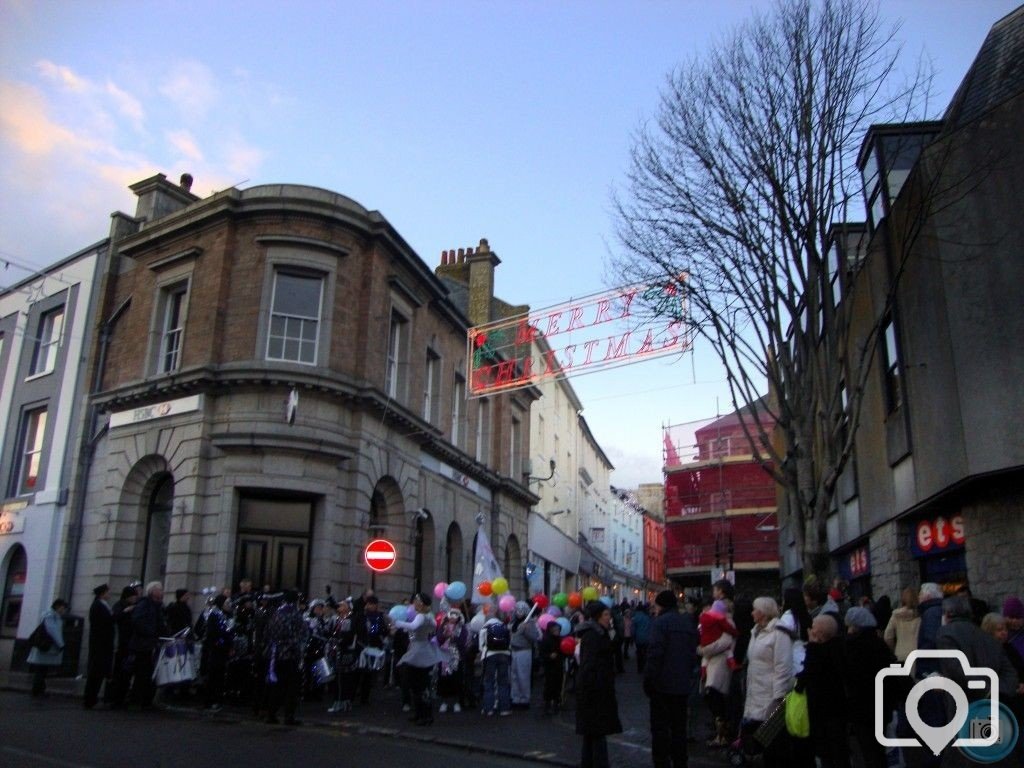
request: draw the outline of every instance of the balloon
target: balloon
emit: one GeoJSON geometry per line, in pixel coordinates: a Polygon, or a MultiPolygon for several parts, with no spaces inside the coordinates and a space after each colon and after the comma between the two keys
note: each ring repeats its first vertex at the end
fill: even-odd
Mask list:
{"type": "Polygon", "coordinates": [[[572,629],[571,624],[567,618],[563,617],[560,617],[555,620],[561,628],[563,636],[567,636],[571,635],[572,629]]]}
{"type": "Polygon", "coordinates": [[[484,611],[480,611],[474,615],[468,624],[469,632],[478,633],[482,630],[483,626],[487,619],[487,615],[484,611]]]}
{"type": "Polygon", "coordinates": [[[465,598],[467,590],[466,584],[460,581],[455,581],[448,585],[445,591],[445,596],[451,601],[458,601],[465,598]]]}
{"type": "Polygon", "coordinates": [[[584,588],[581,592],[582,597],[585,602],[589,602],[597,600],[599,596],[598,590],[594,586],[589,586],[584,588]]]}
{"type": "Polygon", "coordinates": [[[573,609],[578,609],[582,604],[582,599],[580,594],[576,592],[572,592],[568,597],[568,606],[573,609]]]}
{"type": "Polygon", "coordinates": [[[405,621],[410,622],[415,618],[416,614],[416,610],[414,606],[409,605],[406,610],[405,621]]]}
{"type": "Polygon", "coordinates": [[[508,591],[508,581],[503,577],[498,576],[491,583],[493,594],[497,595],[501,595],[508,591]]]}
{"type": "Polygon", "coordinates": [[[397,604],[390,609],[388,615],[393,621],[404,620],[405,618],[407,606],[403,604],[397,604]]]}
{"type": "Polygon", "coordinates": [[[507,594],[501,597],[498,604],[501,611],[508,613],[512,613],[516,607],[516,600],[514,596],[507,594]]]}
{"type": "Polygon", "coordinates": [[[550,602],[548,597],[541,593],[533,595],[532,599],[533,603],[537,606],[538,611],[543,611],[549,606],[550,602]]]}
{"type": "Polygon", "coordinates": [[[559,592],[553,596],[552,601],[557,607],[563,608],[567,605],[568,599],[567,595],[563,592],[559,592]]]}
{"type": "Polygon", "coordinates": [[[442,581],[437,583],[434,588],[433,593],[435,598],[439,600],[443,598],[448,587],[446,583],[442,581]]]}
{"type": "Polygon", "coordinates": [[[568,656],[574,654],[576,646],[576,640],[572,637],[563,637],[560,644],[560,649],[563,654],[568,656]]]}
{"type": "Polygon", "coordinates": [[[613,605],[613,599],[609,596],[605,595],[600,597],[599,600],[600,602],[610,609],[613,605]]]}
{"type": "Polygon", "coordinates": [[[555,605],[551,605],[545,610],[545,614],[556,618],[562,615],[563,612],[562,609],[555,605]]]}
{"type": "Polygon", "coordinates": [[[491,595],[493,590],[491,582],[485,581],[480,583],[478,587],[478,591],[481,596],[487,597],[491,595]]]}
{"type": "Polygon", "coordinates": [[[546,631],[548,626],[555,621],[555,617],[545,613],[540,616],[537,621],[538,626],[541,631],[546,631]]]}

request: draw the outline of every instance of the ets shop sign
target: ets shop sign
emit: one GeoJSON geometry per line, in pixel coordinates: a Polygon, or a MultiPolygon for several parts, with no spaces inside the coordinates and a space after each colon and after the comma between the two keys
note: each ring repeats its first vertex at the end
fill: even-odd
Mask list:
{"type": "Polygon", "coordinates": [[[919,557],[961,550],[965,544],[965,529],[963,517],[959,515],[948,516],[941,516],[921,520],[914,524],[911,534],[910,548],[913,555],[919,557]]]}
{"type": "Polygon", "coordinates": [[[684,352],[691,347],[683,275],[676,281],[628,286],[513,317],[470,328],[467,341],[467,368],[470,373],[469,397],[475,397],[532,386],[552,379],[584,374],[684,352]]]}

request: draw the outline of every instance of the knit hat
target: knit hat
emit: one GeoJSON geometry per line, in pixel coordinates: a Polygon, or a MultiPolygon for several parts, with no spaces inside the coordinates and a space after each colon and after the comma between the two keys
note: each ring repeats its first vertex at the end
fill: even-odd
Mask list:
{"type": "Polygon", "coordinates": [[[520,619],[526,617],[530,609],[528,604],[524,601],[521,600],[516,603],[515,612],[516,616],[520,619]]]}
{"type": "Polygon", "coordinates": [[[1024,619],[1024,603],[1018,597],[1010,596],[1005,599],[1002,606],[1002,613],[1005,618],[1024,619]]]}
{"type": "Polygon", "coordinates": [[[859,629],[876,628],[877,624],[876,620],[872,613],[867,608],[859,607],[853,607],[848,610],[845,616],[845,622],[847,626],[859,629]]]}
{"type": "Polygon", "coordinates": [[[596,600],[588,603],[585,608],[585,614],[588,619],[595,621],[600,618],[603,613],[610,609],[602,602],[596,600]]]}
{"type": "Polygon", "coordinates": [[[656,605],[668,609],[673,609],[677,607],[677,599],[675,593],[671,590],[664,590],[659,592],[655,599],[656,605]]]}

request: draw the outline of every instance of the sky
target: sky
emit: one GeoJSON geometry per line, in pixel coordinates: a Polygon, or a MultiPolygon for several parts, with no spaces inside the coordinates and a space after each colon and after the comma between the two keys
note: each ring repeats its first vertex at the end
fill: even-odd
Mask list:
{"type": "MultiPolygon", "coordinates": [[[[771,6],[766,1],[590,2],[247,2],[7,0],[0,4],[0,242],[0,287],[106,237],[111,211],[135,211],[128,185],[159,172],[176,181],[185,171],[196,178],[192,191],[202,196],[232,186],[291,183],[329,188],[383,214],[428,265],[436,267],[443,249],[475,246],[485,236],[502,261],[496,273],[496,294],[510,303],[542,308],[616,285],[606,265],[616,248],[610,199],[623,182],[633,135],[657,108],[659,91],[672,68],[704,53],[738,23],[771,6]]],[[[615,467],[611,483],[623,488],[662,480],[662,427],[732,411],[721,368],[699,343],[694,352],[572,379],[590,429],[615,467]]],[[[945,108],[992,24],[1019,4],[1008,0],[885,0],[881,12],[904,46],[903,66],[910,71],[922,56],[935,69],[933,118],[945,108]]]]}

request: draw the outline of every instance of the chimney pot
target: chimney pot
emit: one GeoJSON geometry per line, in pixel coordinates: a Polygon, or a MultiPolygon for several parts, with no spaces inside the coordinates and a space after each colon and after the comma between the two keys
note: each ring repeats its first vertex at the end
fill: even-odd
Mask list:
{"type": "Polygon", "coordinates": [[[188,173],[183,173],[180,178],[180,186],[185,192],[190,192],[193,182],[193,176],[188,173]]]}
{"type": "Polygon", "coordinates": [[[467,256],[469,256],[473,255],[473,247],[471,246],[466,249],[467,256]]]}
{"type": "Polygon", "coordinates": [[[478,250],[480,252],[489,252],[489,244],[487,238],[480,238],[478,250]]]}
{"type": "Polygon", "coordinates": [[[465,258],[465,248],[459,248],[457,252],[458,260],[459,263],[463,263],[465,258]]]}

